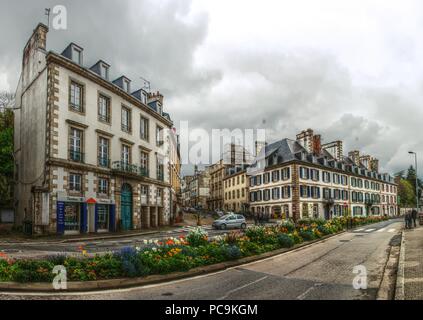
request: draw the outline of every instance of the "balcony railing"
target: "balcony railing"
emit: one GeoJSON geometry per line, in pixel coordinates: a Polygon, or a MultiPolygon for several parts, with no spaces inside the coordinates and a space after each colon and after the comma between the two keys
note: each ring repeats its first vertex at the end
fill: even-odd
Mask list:
{"type": "Polygon", "coordinates": [[[157,180],[162,181],[164,181],[164,174],[162,173],[157,173],[157,180]]]}
{"type": "Polygon", "coordinates": [[[110,166],[110,159],[105,157],[100,157],[99,156],[98,161],[99,166],[107,168],[111,167],[110,166]]]}
{"type": "Polygon", "coordinates": [[[122,131],[130,133],[128,132],[131,132],[131,128],[130,125],[122,123],[121,126],[122,131]]]}
{"type": "Polygon", "coordinates": [[[110,123],[110,115],[108,114],[99,114],[98,117],[99,120],[103,122],[110,123]]]}
{"type": "Polygon", "coordinates": [[[124,173],[146,177],[150,176],[149,175],[148,169],[144,168],[121,161],[116,161],[112,163],[112,170],[119,172],[124,173]]]}
{"type": "Polygon", "coordinates": [[[84,161],[84,153],[72,149],[70,150],[69,151],[69,157],[71,161],[83,163],[84,161]]]}

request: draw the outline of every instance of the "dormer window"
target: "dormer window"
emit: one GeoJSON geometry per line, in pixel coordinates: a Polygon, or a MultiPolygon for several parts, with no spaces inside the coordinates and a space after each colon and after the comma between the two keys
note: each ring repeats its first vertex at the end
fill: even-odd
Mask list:
{"type": "Polygon", "coordinates": [[[72,61],[80,65],[82,65],[82,50],[74,46],[73,48],[72,46],[72,61]]]}
{"type": "Polygon", "coordinates": [[[159,103],[157,103],[157,111],[161,116],[162,114],[162,105],[159,103]]]}
{"type": "Polygon", "coordinates": [[[130,91],[130,81],[126,79],[124,79],[123,82],[123,90],[129,93],[130,91]]]}
{"type": "Polygon", "coordinates": [[[100,63],[100,76],[105,79],[108,80],[109,76],[109,69],[108,71],[109,67],[107,65],[102,63],[101,65],[100,63]]]}
{"type": "Polygon", "coordinates": [[[141,100],[143,104],[147,104],[147,94],[144,92],[142,92],[141,95],[141,100]]]}

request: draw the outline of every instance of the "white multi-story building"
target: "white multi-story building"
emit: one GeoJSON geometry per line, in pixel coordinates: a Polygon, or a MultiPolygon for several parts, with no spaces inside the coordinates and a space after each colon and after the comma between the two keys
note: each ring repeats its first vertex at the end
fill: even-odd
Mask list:
{"type": "Polygon", "coordinates": [[[342,156],[342,142],[338,141],[321,146],[320,141],[320,136],[316,135],[310,129],[299,134],[296,140],[285,139],[263,147],[261,154],[247,170],[250,181],[250,208],[253,213],[273,214],[287,218],[297,219],[311,217],[330,218],[336,216],[388,215],[393,216],[398,214],[397,201],[397,186],[390,175],[378,173],[378,160],[368,156],[360,157],[359,152],[355,151],[349,153],[348,157],[342,156]]]}
{"type": "Polygon", "coordinates": [[[15,115],[15,137],[16,185],[15,202],[18,224],[26,220],[32,222],[34,233],[52,233],[65,234],[127,230],[155,227],[169,223],[171,188],[169,173],[169,129],[173,126],[170,117],[163,110],[163,96],[159,93],[152,94],[141,89],[133,90],[129,78],[122,76],[114,81],[110,79],[110,66],[101,60],[88,69],[84,64],[84,49],[72,42],[61,54],[46,50],[48,28],[39,23],[24,49],[21,78],[16,93],[18,110],[15,115]]]}

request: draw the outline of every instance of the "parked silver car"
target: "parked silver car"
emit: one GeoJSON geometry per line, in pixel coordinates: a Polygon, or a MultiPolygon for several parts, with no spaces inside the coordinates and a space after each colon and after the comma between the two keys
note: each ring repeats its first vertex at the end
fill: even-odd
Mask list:
{"type": "Polygon", "coordinates": [[[247,226],[245,217],[241,215],[235,214],[228,214],[221,217],[214,221],[212,225],[214,229],[219,229],[223,230],[228,229],[235,229],[233,228],[242,229],[246,229],[247,226]]]}

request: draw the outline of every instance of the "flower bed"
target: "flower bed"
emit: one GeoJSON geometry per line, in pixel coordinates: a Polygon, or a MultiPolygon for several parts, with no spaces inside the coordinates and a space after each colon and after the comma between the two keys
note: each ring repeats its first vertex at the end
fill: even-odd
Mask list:
{"type": "Polygon", "coordinates": [[[145,241],[143,247],[128,247],[116,252],[87,258],[85,251],[80,257],[62,256],[53,256],[43,260],[13,260],[4,255],[0,257],[0,281],[31,282],[51,282],[55,276],[52,272],[54,266],[62,265],[66,268],[68,281],[84,281],[131,277],[140,277],[155,274],[165,274],[178,271],[187,271],[193,268],[241,258],[271,251],[282,248],[289,248],[300,243],[313,240],[342,231],[348,225],[360,225],[378,222],[388,219],[383,217],[356,218],[338,218],[328,221],[318,219],[300,220],[295,226],[293,222],[288,221],[272,226],[258,226],[249,228],[244,232],[232,232],[226,235],[209,239],[207,234],[202,228],[196,228],[185,237],[171,238],[164,241],[145,241]]]}

